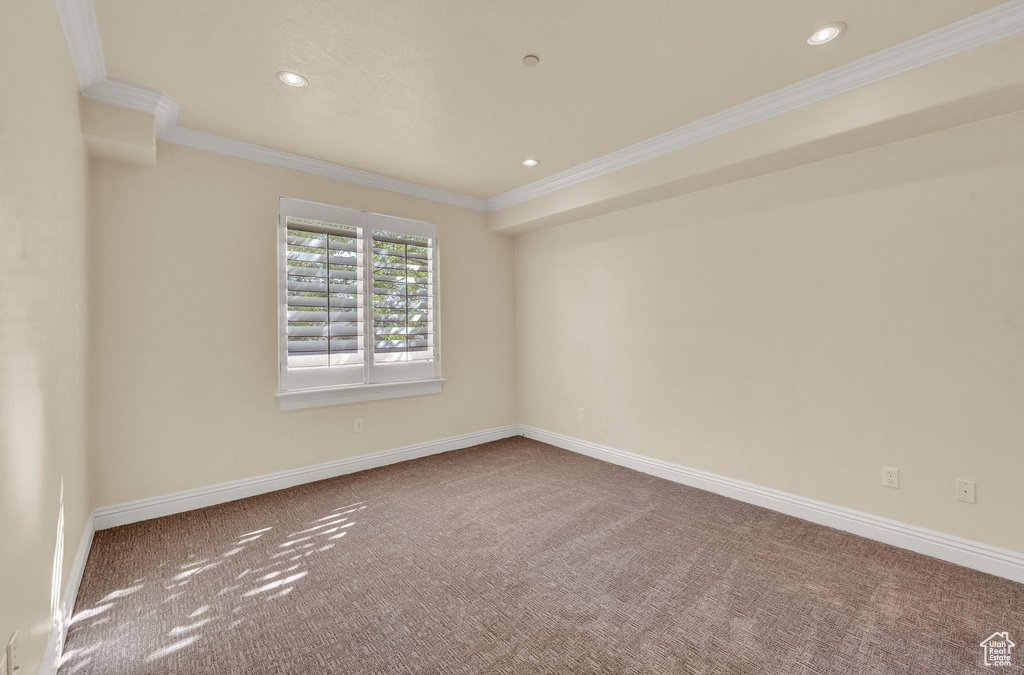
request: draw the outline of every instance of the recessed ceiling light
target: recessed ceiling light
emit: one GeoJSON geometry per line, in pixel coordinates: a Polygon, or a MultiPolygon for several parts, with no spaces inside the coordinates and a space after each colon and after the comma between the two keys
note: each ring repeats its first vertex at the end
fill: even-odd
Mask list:
{"type": "Polygon", "coordinates": [[[530,167],[536,166],[538,164],[538,160],[530,158],[523,160],[522,164],[525,166],[530,167]]]}
{"type": "Polygon", "coordinates": [[[277,75],[280,80],[289,86],[298,87],[306,86],[308,82],[305,77],[296,73],[289,71],[280,71],[277,75]]]}
{"type": "Polygon", "coordinates": [[[530,54],[524,57],[523,60],[524,65],[528,67],[532,67],[538,65],[540,60],[538,56],[530,54]]]}
{"type": "Polygon", "coordinates": [[[842,22],[832,22],[822,26],[810,33],[807,38],[807,43],[811,45],[820,45],[828,42],[839,36],[846,28],[846,24],[842,22]]]}

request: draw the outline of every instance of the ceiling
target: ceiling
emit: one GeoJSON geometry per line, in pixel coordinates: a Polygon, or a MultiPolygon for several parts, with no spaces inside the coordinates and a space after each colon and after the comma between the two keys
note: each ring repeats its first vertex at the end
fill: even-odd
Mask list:
{"type": "Polygon", "coordinates": [[[926,3],[885,0],[719,0],[433,0],[93,0],[108,75],[165,92],[180,103],[180,126],[484,199],[654,136],[995,6],[1002,0],[930,0],[926,3]],[[850,26],[839,39],[817,48],[806,45],[805,36],[820,24],[839,20],[850,26]],[[310,79],[308,88],[288,88],[275,78],[279,70],[295,70],[310,79]],[[521,61],[526,54],[538,54],[542,63],[529,69],[521,61]],[[541,160],[535,168],[521,166],[527,156],[541,160]]]}

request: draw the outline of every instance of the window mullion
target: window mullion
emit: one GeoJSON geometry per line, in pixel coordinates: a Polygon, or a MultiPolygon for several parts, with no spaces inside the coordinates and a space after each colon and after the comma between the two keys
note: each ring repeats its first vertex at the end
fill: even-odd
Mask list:
{"type": "Polygon", "coordinates": [[[433,377],[439,377],[440,373],[439,369],[440,357],[438,321],[439,270],[438,255],[438,241],[436,233],[430,240],[427,263],[428,269],[428,301],[427,305],[429,338],[432,344],[433,360],[433,377]]]}
{"type": "Polygon", "coordinates": [[[288,374],[288,331],[287,246],[286,216],[284,212],[284,198],[279,196],[278,243],[277,267],[278,273],[278,329],[279,391],[285,391],[289,389],[288,374]]]}
{"type": "Polygon", "coordinates": [[[366,213],[362,235],[362,245],[363,251],[361,265],[363,276],[364,319],[363,323],[364,331],[363,339],[364,351],[364,384],[373,382],[374,353],[375,345],[374,338],[375,334],[374,317],[374,283],[373,279],[374,259],[372,229],[370,222],[370,214],[366,213]]]}
{"type": "Polygon", "coordinates": [[[331,404],[384,396],[409,395],[440,392],[439,382],[424,383],[440,376],[437,321],[437,229],[435,224],[282,196],[279,203],[278,239],[279,327],[279,394],[283,409],[331,404]],[[379,263],[383,278],[403,281],[381,281],[382,338],[383,349],[380,362],[376,358],[375,296],[378,288],[373,274],[379,263]],[[422,335],[423,339],[433,343],[433,354],[414,352],[410,344],[422,335]],[[381,231],[380,246],[391,262],[377,262],[373,251],[378,242],[374,231],[381,231]],[[361,361],[352,352],[352,321],[357,323],[361,361]],[[423,246],[426,256],[413,258],[410,248],[423,246]],[[411,324],[423,312],[425,328],[411,324]],[[338,242],[338,259],[332,259],[334,237],[338,242]],[[351,302],[353,289],[362,301],[351,302]],[[427,268],[425,277],[417,276],[421,267],[427,268]],[[334,273],[332,262],[343,268],[334,273]],[[395,346],[404,338],[404,350],[395,346]],[[412,302],[422,309],[411,310],[412,302]]]}

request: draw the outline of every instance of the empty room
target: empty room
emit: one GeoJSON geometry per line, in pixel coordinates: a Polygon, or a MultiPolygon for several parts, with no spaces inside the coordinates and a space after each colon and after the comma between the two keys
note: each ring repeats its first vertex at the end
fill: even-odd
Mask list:
{"type": "Polygon", "coordinates": [[[0,675],[754,674],[801,675],[1024,673],[1024,0],[796,0],[716,2],[676,0],[8,0],[0,18],[0,675]]]}

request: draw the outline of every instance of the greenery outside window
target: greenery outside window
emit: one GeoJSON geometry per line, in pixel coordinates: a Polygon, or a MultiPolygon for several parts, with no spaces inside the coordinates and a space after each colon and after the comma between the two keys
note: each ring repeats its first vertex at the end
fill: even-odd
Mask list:
{"type": "Polygon", "coordinates": [[[443,381],[440,377],[437,299],[438,248],[436,224],[281,196],[279,211],[279,398],[282,409],[288,409],[439,392],[443,381]]]}

